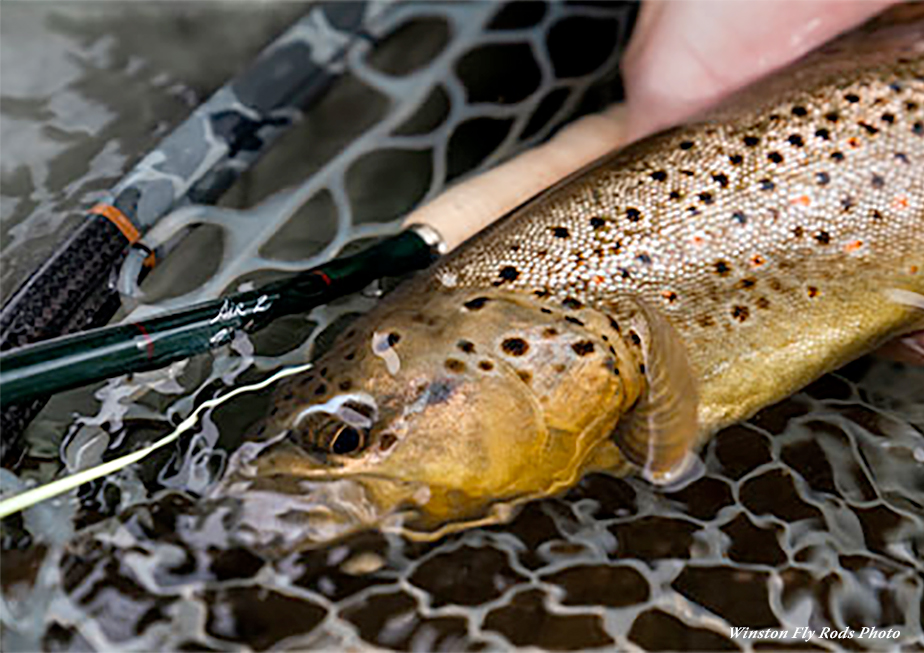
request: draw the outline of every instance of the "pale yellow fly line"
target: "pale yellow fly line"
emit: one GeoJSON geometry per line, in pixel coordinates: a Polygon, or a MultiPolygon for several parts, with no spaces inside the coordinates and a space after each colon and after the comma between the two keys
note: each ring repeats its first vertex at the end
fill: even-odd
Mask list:
{"type": "Polygon", "coordinates": [[[311,369],[314,364],[309,363],[283,369],[257,384],[238,387],[224,395],[205,401],[169,434],[147,447],[101,464],[20,493],[0,501],[0,517],[1,519],[76,488],[83,484],[115,472],[141,460],[153,452],[177,440],[180,435],[193,427],[202,412],[219,405],[237,395],[262,389],[283,378],[311,369]]]}

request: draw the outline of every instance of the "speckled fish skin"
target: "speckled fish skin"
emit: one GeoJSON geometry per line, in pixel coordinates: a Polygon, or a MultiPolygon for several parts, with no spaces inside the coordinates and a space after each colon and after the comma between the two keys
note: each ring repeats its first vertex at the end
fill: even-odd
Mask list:
{"type": "Polygon", "coordinates": [[[257,474],[357,482],[362,488],[362,516],[339,519],[369,524],[407,504],[416,504],[430,529],[449,519],[482,519],[492,501],[514,503],[560,491],[591,470],[640,471],[659,483],[675,479],[699,442],[718,428],[745,418],[888,339],[922,325],[921,310],[894,300],[889,291],[924,292],[924,22],[911,22],[841,39],[725,103],[720,111],[633,144],[567,179],[463,245],[434,268],[392,294],[343,334],[312,371],[280,387],[268,425],[289,435],[257,460],[257,474]]]}
{"type": "Polygon", "coordinates": [[[620,316],[622,297],[636,295],[665,315],[685,342],[700,392],[700,423],[704,434],[742,419],[919,322],[921,313],[891,301],[885,291],[891,287],[924,293],[924,21],[844,38],[814,53],[796,66],[750,88],[704,120],[646,139],[587,169],[487,233],[477,236],[434,273],[454,286],[497,286],[517,292],[548,292],[559,301],[569,296],[620,316]]]}

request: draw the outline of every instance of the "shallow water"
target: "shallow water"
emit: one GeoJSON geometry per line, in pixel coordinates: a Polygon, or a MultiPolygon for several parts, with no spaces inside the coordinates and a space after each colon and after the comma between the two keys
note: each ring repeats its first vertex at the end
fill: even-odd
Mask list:
{"type": "MultiPolygon", "coordinates": [[[[719,435],[705,448],[706,476],[681,491],[662,494],[639,480],[591,476],[563,497],[530,504],[510,524],[467,531],[426,546],[371,532],[322,549],[267,560],[248,550],[228,529],[234,504],[198,504],[183,494],[160,494],[164,488],[202,493],[220,473],[228,456],[267,405],[266,392],[239,399],[208,414],[201,427],[168,451],[79,492],[80,504],[69,498],[38,507],[5,527],[2,567],[4,650],[301,648],[489,649],[523,646],[571,650],[615,645],[653,650],[762,648],[774,640],[731,639],[730,628],[893,628],[900,639],[849,641],[845,647],[924,647],[924,371],[868,358],[818,382],[800,394],[719,435]]],[[[138,156],[302,10],[296,5],[182,5],[183,9],[101,4],[4,4],[0,128],[2,132],[3,296],[68,228],[67,212],[89,204],[138,156]]],[[[482,96],[459,94],[485,77],[456,72],[444,100],[423,98],[416,117],[388,114],[391,86],[374,70],[400,75],[409,55],[386,51],[338,85],[293,137],[276,149],[222,204],[241,213],[205,212],[203,220],[238,220],[236,232],[213,225],[199,230],[164,262],[145,290],[168,304],[200,296],[203,280],[220,289],[302,267],[352,240],[393,231],[395,218],[478,159],[471,151],[439,145],[480,107],[501,122],[554,91],[554,74],[504,102],[482,81],[482,96]],[[340,147],[390,118],[405,128],[388,148],[372,142],[344,153],[340,147]],[[229,257],[198,254],[221,235],[229,257]],[[290,186],[321,170],[316,186],[290,186]]],[[[0,477],[4,488],[53,474],[61,458],[71,471],[165,434],[190,409],[229,386],[258,378],[280,364],[304,360],[322,326],[373,303],[360,296],[283,322],[226,352],[58,396],[30,429],[31,454],[20,478],[0,477]]],[[[448,42],[435,21],[415,27],[419,67],[448,42]]],[[[483,164],[530,140],[502,136],[483,164]]],[[[536,42],[508,33],[499,40],[527,42],[536,56],[536,42]]],[[[817,638],[810,645],[836,649],[838,640],[817,638]]]]}

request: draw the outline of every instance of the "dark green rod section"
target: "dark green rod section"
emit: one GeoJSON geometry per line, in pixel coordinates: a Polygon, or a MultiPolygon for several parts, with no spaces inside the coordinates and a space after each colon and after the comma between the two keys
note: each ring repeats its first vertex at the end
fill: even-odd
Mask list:
{"type": "Polygon", "coordinates": [[[359,290],[381,276],[396,276],[426,267],[439,256],[439,237],[427,227],[414,227],[354,255],[342,258],[254,290],[235,294],[141,322],[105,327],[10,350],[0,355],[0,403],[7,404],[35,396],[51,394],[122,374],[152,370],[229,343],[237,331],[255,332],[281,316],[308,310],[336,298],[359,290]]]}

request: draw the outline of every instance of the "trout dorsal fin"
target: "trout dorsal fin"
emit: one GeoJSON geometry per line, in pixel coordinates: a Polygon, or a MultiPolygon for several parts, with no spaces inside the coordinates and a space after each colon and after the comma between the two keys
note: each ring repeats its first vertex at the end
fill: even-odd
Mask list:
{"type": "Polygon", "coordinates": [[[699,458],[694,450],[699,438],[697,387],[685,347],[676,331],[665,317],[639,300],[631,300],[639,308],[635,319],[640,323],[637,332],[644,333],[642,348],[646,386],[633,408],[621,418],[616,430],[614,440],[619,449],[628,460],[639,467],[643,476],[652,483],[660,485],[684,484],[696,469],[699,458]]]}

